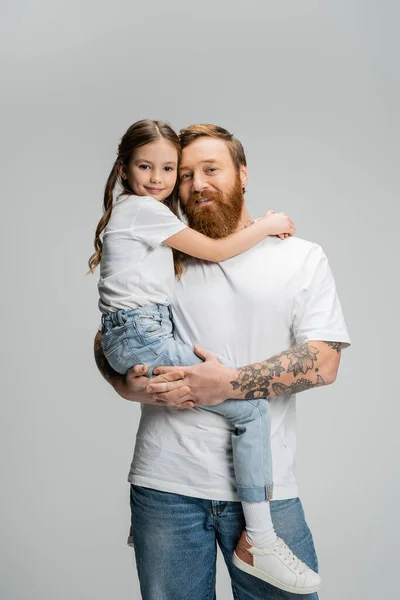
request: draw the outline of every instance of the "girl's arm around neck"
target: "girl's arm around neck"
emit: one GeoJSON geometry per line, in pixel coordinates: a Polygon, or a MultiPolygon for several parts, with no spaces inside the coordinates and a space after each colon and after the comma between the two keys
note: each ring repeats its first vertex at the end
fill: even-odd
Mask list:
{"type": "Polygon", "coordinates": [[[193,257],[213,262],[220,262],[244,252],[252,247],[269,235],[276,235],[282,233],[286,233],[293,234],[288,218],[288,225],[286,226],[276,224],[273,219],[264,218],[249,227],[248,227],[221,239],[212,239],[188,227],[170,237],[163,242],[167,245],[193,257]]]}

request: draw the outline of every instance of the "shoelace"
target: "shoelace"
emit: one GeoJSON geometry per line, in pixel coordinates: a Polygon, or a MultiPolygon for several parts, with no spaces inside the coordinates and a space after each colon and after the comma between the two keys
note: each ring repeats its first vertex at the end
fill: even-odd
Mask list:
{"type": "Polygon", "coordinates": [[[278,548],[274,548],[274,553],[278,554],[286,564],[287,564],[300,575],[304,574],[307,567],[301,560],[297,558],[286,544],[283,543],[278,546],[278,548]]]}

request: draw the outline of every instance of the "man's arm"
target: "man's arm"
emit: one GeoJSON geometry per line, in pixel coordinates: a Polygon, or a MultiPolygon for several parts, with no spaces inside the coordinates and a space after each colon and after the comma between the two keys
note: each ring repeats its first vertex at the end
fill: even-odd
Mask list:
{"type": "Polygon", "coordinates": [[[239,399],[269,398],[297,393],[318,386],[329,385],[335,381],[340,361],[341,351],[341,342],[319,341],[308,341],[286,350],[264,361],[235,369],[221,364],[215,355],[196,347],[197,354],[204,359],[204,363],[190,367],[157,367],[154,373],[159,375],[147,385],[147,391],[152,392],[157,400],[170,405],[174,405],[191,400],[197,405],[216,405],[228,398],[239,399]]]}
{"type": "Polygon", "coordinates": [[[339,365],[341,352],[341,344],[337,342],[311,341],[303,344],[299,344],[263,362],[236,369],[237,375],[230,383],[233,389],[239,391],[241,398],[250,399],[263,397],[267,398],[277,396],[295,394],[316,387],[330,384],[335,381],[339,365]]]}

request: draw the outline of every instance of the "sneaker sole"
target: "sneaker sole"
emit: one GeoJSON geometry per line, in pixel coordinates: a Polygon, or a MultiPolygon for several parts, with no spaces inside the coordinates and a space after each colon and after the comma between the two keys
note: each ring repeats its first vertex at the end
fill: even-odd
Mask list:
{"type": "Polygon", "coordinates": [[[266,582],[273,586],[278,588],[284,591],[290,592],[294,594],[309,594],[314,593],[319,591],[321,584],[313,587],[307,588],[298,588],[287,585],[282,583],[266,573],[246,563],[239,558],[234,551],[232,561],[235,566],[241,570],[266,582]]]}

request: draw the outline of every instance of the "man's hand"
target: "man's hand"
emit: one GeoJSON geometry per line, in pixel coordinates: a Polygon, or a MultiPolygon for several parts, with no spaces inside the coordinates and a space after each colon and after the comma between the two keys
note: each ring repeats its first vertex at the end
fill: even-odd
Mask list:
{"type": "MultiPolygon", "coordinates": [[[[163,401],[158,399],[156,394],[146,391],[148,387],[149,381],[153,381],[153,379],[149,380],[147,376],[148,369],[147,365],[137,365],[129,370],[121,387],[119,388],[118,383],[115,387],[116,391],[123,397],[128,400],[139,402],[145,404],[149,404],[161,406],[166,406],[167,404],[163,401]]],[[[181,398],[177,402],[168,404],[179,409],[186,408],[193,408],[194,404],[193,402],[185,398],[181,398]]]]}
{"type": "Polygon", "coordinates": [[[151,393],[158,402],[170,406],[185,406],[188,401],[197,406],[216,405],[221,403],[228,398],[232,398],[235,394],[230,383],[235,377],[237,370],[221,364],[216,355],[195,345],[194,349],[197,355],[206,362],[188,367],[158,367],[154,370],[155,378],[147,381],[147,392],[151,393]]]}
{"type": "Polygon", "coordinates": [[[125,377],[123,377],[115,382],[113,386],[117,393],[125,399],[128,400],[143,403],[155,403],[149,394],[147,394],[145,390],[149,380],[147,376],[148,369],[146,365],[136,365],[129,370],[125,377]]]}
{"type": "MultiPolygon", "coordinates": [[[[99,370],[108,383],[112,386],[119,395],[125,399],[131,401],[162,406],[166,403],[158,401],[154,394],[146,392],[146,388],[150,379],[146,376],[149,368],[145,365],[137,365],[130,369],[125,376],[118,373],[112,369],[104,355],[101,343],[101,337],[98,331],[94,341],[94,350],[95,360],[99,370]]],[[[183,400],[177,404],[177,408],[193,408],[193,402],[183,400]]]]}

